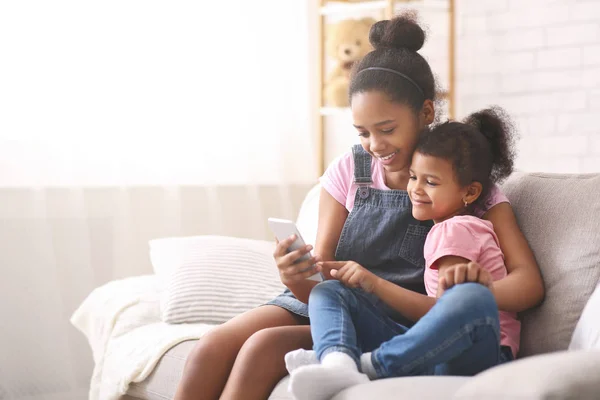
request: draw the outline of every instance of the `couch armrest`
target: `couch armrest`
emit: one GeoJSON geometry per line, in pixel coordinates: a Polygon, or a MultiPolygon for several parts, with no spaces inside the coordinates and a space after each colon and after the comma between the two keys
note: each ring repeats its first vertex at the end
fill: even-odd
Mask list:
{"type": "Polygon", "coordinates": [[[488,370],[476,376],[460,388],[453,398],[457,400],[474,399],[526,399],[530,400],[543,399],[598,399],[600,395],[600,351],[593,350],[589,351],[564,351],[529,357],[511,362],[488,370]]]}

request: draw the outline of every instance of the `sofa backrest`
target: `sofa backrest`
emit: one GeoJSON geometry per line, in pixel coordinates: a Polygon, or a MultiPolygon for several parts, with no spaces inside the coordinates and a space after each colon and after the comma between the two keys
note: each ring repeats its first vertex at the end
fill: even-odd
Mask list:
{"type": "Polygon", "coordinates": [[[541,305],[522,314],[522,328],[520,357],[567,349],[575,326],[586,303],[600,278],[600,174],[587,174],[583,175],[563,174],[515,173],[502,185],[502,189],[511,202],[519,224],[535,255],[545,283],[546,295],[541,305]]]}
{"type": "Polygon", "coordinates": [[[303,200],[296,222],[299,231],[303,237],[304,241],[308,244],[315,245],[318,221],[318,212],[320,192],[321,188],[320,184],[317,185],[313,186],[303,200]]]}

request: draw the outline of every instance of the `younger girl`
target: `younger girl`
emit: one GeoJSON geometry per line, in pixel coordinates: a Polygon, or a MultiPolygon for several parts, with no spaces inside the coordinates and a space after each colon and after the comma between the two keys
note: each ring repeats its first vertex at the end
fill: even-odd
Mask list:
{"type": "Polygon", "coordinates": [[[512,129],[500,109],[492,108],[473,114],[464,123],[448,122],[421,133],[412,160],[407,191],[413,206],[412,213],[416,220],[432,220],[435,224],[427,235],[425,246],[425,286],[431,301],[424,307],[415,307],[405,295],[404,289],[384,280],[356,263],[323,263],[324,268],[333,267],[331,275],[338,280],[321,283],[313,289],[309,299],[309,312],[315,351],[322,364],[303,366],[293,370],[290,388],[297,399],[327,399],[344,388],[373,379],[412,375],[472,375],[516,357],[519,345],[520,324],[515,313],[499,311],[492,293],[492,281],[504,278],[507,274],[503,254],[491,223],[471,215],[484,206],[494,185],[511,173],[513,164],[512,129]],[[417,323],[409,328],[382,312],[382,302],[417,323]]]}

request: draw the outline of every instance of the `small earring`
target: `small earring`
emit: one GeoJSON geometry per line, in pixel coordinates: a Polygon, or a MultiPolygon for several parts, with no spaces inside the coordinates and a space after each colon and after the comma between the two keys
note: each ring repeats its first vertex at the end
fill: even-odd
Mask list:
{"type": "Polygon", "coordinates": [[[465,200],[464,203],[465,208],[467,208],[469,204],[467,200],[465,200]]]}

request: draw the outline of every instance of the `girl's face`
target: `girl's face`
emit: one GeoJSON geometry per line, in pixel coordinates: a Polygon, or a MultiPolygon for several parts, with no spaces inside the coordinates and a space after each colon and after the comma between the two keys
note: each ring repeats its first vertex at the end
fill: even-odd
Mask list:
{"type": "Polygon", "coordinates": [[[463,187],[457,182],[451,161],[415,152],[409,170],[410,175],[407,190],[413,206],[412,214],[415,219],[423,221],[432,220],[436,223],[441,222],[454,216],[461,214],[465,211],[465,199],[470,203],[475,200],[471,197],[472,191],[470,187],[463,187]]]}
{"type": "Polygon", "coordinates": [[[365,150],[382,163],[385,169],[390,172],[407,170],[410,164],[413,152],[417,142],[419,132],[426,126],[433,122],[433,103],[428,99],[424,104],[423,109],[417,116],[408,105],[392,102],[385,93],[376,91],[358,93],[353,95],[351,108],[354,122],[354,127],[358,130],[362,146],[365,150]]]}

